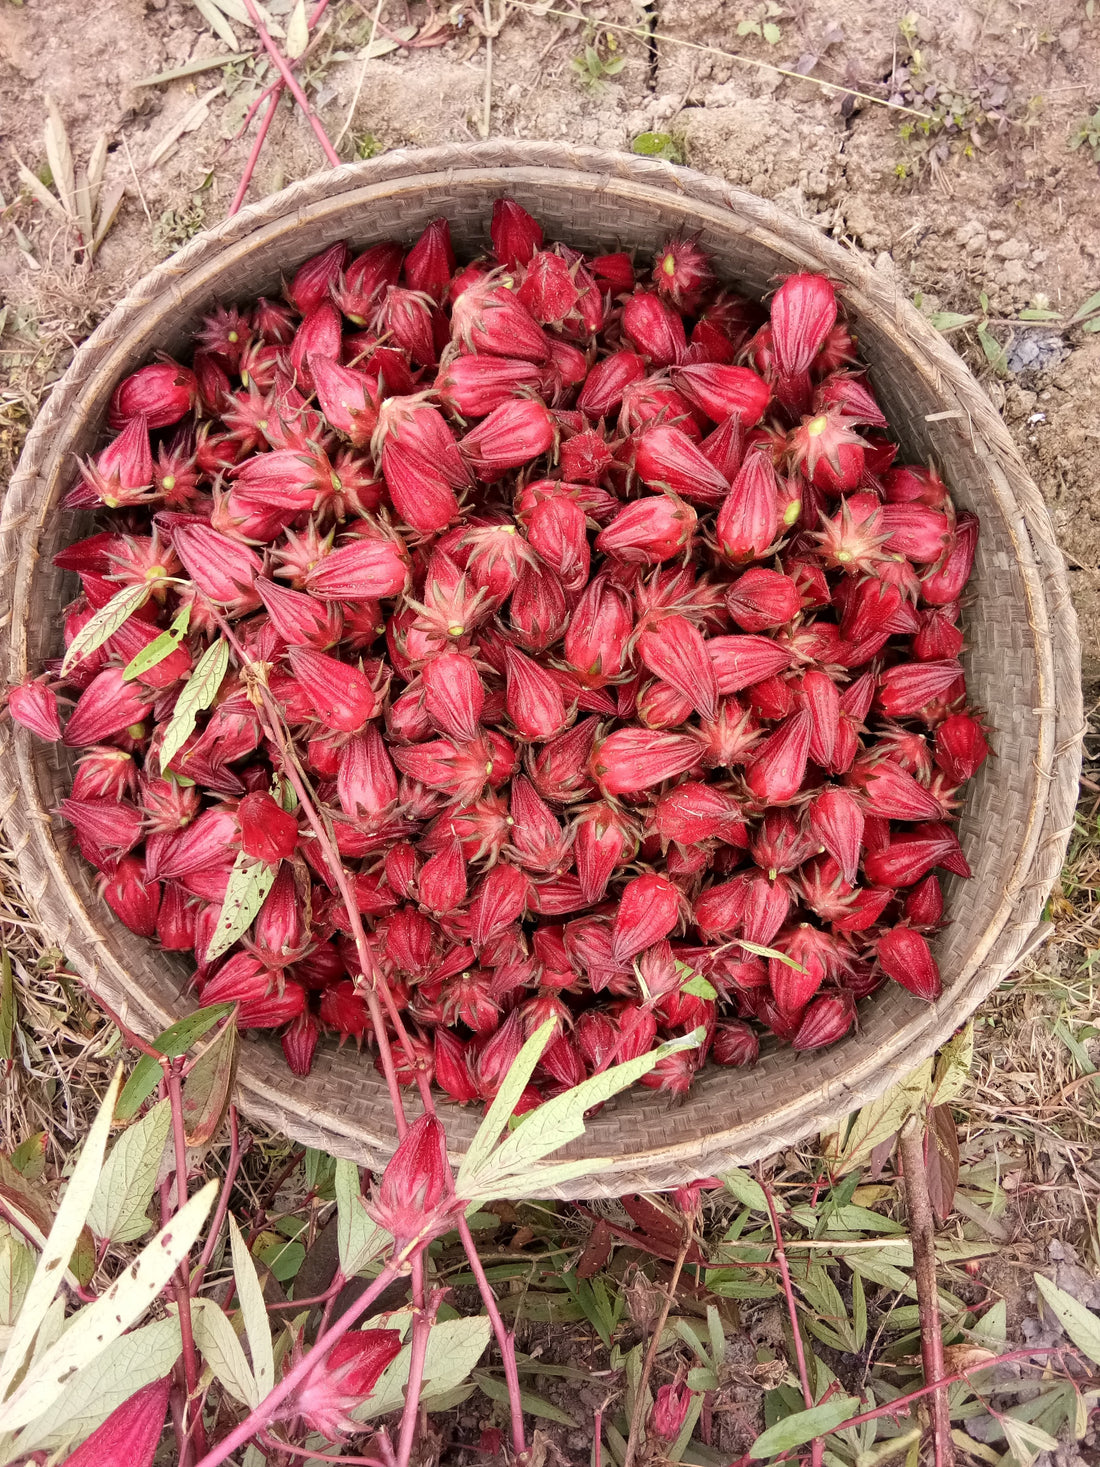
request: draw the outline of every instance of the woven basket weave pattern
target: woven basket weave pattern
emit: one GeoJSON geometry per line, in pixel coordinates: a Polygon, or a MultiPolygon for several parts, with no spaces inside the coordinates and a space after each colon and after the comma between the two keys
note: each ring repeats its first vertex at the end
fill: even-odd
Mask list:
{"type": "MultiPolygon", "coordinates": [[[[1076,631],[1065,575],[1045,510],[999,417],[957,357],[899,293],[893,280],[764,201],[661,162],[546,144],[489,144],[392,154],[300,182],[198,238],[143,280],[83,346],[32,431],[0,518],[0,629],[7,679],[16,683],[60,648],[60,611],[73,594],[72,581],[51,567],[51,557],[74,536],[73,520],[56,509],[73,479],[75,459],[101,442],[107,398],[119,378],[158,352],[183,350],[199,317],[215,303],[278,291],[281,276],[337,238],[360,248],[390,236],[409,243],[431,219],[446,215],[459,253],[483,250],[492,200],[506,192],[538,217],[548,235],[590,249],[637,248],[644,258],[672,231],[697,232],[721,276],[751,296],[763,296],[778,276],[798,269],[821,270],[839,283],[886,417],[902,432],[903,456],[935,461],[959,504],[981,515],[982,531],[966,619],[968,680],[973,701],[988,710],[996,752],[969,787],[959,833],[975,877],[947,883],[949,925],[936,948],[948,991],[930,1008],[892,984],[861,1006],[861,1031],[828,1050],[794,1059],[788,1050],[767,1053],[752,1072],[706,1070],[681,1106],[644,1090],[605,1108],[566,1155],[615,1158],[611,1168],[562,1190],[567,1196],[663,1188],[767,1153],[838,1121],[932,1052],[1012,968],[1033,936],[1071,830],[1082,720],[1076,631]]],[[[50,812],[68,783],[72,756],[4,722],[0,727],[0,812],[27,891],[49,935],[79,972],[146,1033],[156,1032],[193,1006],[184,991],[191,967],[126,932],[96,895],[92,878],[50,812]]],[[[323,1045],[308,1081],[291,1081],[277,1044],[250,1037],[240,1067],[241,1103],[251,1116],[312,1145],[373,1165],[390,1154],[394,1133],[384,1086],[367,1057],[323,1045]]],[[[477,1125],[473,1111],[446,1113],[452,1150],[460,1155],[477,1125]]]]}

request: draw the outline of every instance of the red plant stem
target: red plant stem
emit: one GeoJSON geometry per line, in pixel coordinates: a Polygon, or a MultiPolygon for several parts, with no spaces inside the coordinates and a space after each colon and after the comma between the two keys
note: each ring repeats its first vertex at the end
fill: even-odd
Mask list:
{"type": "Polygon", "coordinates": [[[156,1049],[132,1030],[101,996],[93,991],[79,975],[68,975],[76,977],[92,1002],[105,1014],[110,1022],[119,1030],[127,1044],[138,1049],[145,1055],[156,1061],[167,1073],[168,1057],[156,1049]]]}
{"type": "Polygon", "coordinates": [[[926,1383],[938,1387],[933,1395],[931,1419],[935,1467],[954,1467],[954,1445],[952,1440],[948,1394],[938,1383],[944,1375],[943,1343],[939,1309],[935,1251],[935,1229],[924,1159],[925,1118],[911,1115],[902,1128],[899,1138],[899,1151],[903,1166],[903,1184],[910,1226],[921,1338],[922,1367],[926,1383]]]}
{"type": "Polygon", "coordinates": [[[239,1425],[202,1458],[196,1467],[217,1467],[268,1423],[275,1411],[311,1372],[328,1351],[358,1320],[400,1273],[400,1263],[391,1260],[368,1287],[317,1340],[311,1349],[287,1371],[282,1380],[239,1425]]]}
{"type": "Polygon", "coordinates": [[[633,1467],[642,1430],[646,1392],[682,1271],[693,1241],[693,1231],[689,1220],[685,1218],[682,1241],[672,1271],[660,1314],[655,1322],[640,1374],[630,1421],[623,1467],[633,1467]]]}
{"type": "Polygon", "coordinates": [[[276,1453],[283,1453],[316,1461],[328,1463],[349,1464],[349,1467],[387,1467],[379,1458],[325,1454],[296,1446],[273,1437],[268,1432],[262,1432],[259,1437],[261,1444],[276,1453]]]}
{"type": "Polygon", "coordinates": [[[239,183],[233,199],[228,210],[228,215],[232,216],[242,207],[269,130],[271,126],[282,95],[283,87],[280,81],[272,90],[271,100],[254,140],[239,183]]]}
{"type": "MultiPolygon", "coordinates": [[[[970,1375],[989,1370],[995,1366],[1020,1360],[1033,1361],[1034,1357],[1065,1354],[1077,1355],[1077,1351],[1067,1346],[1053,1346],[1012,1351],[944,1377],[935,1385],[926,1385],[875,1408],[847,1419],[832,1429],[830,1434],[843,1431],[886,1416],[897,1416],[907,1406],[941,1389],[969,1379],[970,1375]]],[[[748,1453],[730,1463],[727,1467],[748,1467],[756,1460],[748,1453]]],[[[793,1454],[787,1451],[773,1459],[773,1465],[790,1460],[793,1454]]]]}
{"type": "MultiPolygon", "coordinates": [[[[281,76],[266,87],[250,106],[239,129],[229,141],[234,142],[244,135],[259,109],[274,93],[283,93],[284,85],[281,76]]],[[[320,0],[307,19],[307,28],[312,30],[328,5],[329,0],[320,0]]],[[[296,70],[308,54],[308,48],[300,57],[288,58],[288,66],[296,70]]]]}
{"type": "Polygon", "coordinates": [[[226,1168],[226,1173],[206,1241],[190,1286],[192,1296],[197,1294],[213,1255],[228,1208],[230,1195],[241,1160],[241,1152],[238,1114],[235,1106],[229,1105],[230,1152],[226,1168]]]}
{"type": "Polygon", "coordinates": [[[263,25],[258,11],[253,0],[244,0],[245,7],[263,45],[280,75],[309,122],[331,166],[338,167],[342,164],[324,129],[292,72],[286,59],[279,50],[263,25]]]}
{"type": "Polygon", "coordinates": [[[758,1181],[764,1193],[775,1237],[777,1260],[792,1327],[793,1340],[804,1403],[809,1410],[814,1404],[813,1397],[809,1382],[804,1350],[797,1313],[797,1308],[778,1216],[772,1193],[762,1174],[758,1172],[758,1181]]]}
{"type": "MultiPolygon", "coordinates": [[[[188,1258],[184,1257],[177,1270],[174,1285],[181,1333],[184,1376],[186,1386],[189,1433],[195,1451],[201,1456],[206,1450],[205,1430],[197,1404],[199,1377],[198,1359],[194,1340],[188,1258]]],[[[187,1198],[187,1152],[182,1103],[182,1091],[179,1068],[174,1061],[166,1068],[166,1083],[171,1114],[176,1164],[176,1210],[181,1209],[187,1198]]]]}
{"type": "Polygon", "coordinates": [[[526,1451],[525,1434],[514,1335],[507,1329],[501,1316],[495,1295],[486,1276],[465,1216],[461,1215],[458,1220],[458,1231],[492,1326],[501,1355],[508,1390],[513,1448],[518,1457],[526,1451]]]}
{"type": "Polygon", "coordinates": [[[419,1399],[423,1382],[428,1339],[437,1311],[447,1290],[437,1289],[432,1292],[426,1308],[417,1306],[413,1316],[409,1375],[405,1390],[405,1399],[400,1428],[397,1455],[397,1467],[409,1467],[418,1424],[419,1399]]]}

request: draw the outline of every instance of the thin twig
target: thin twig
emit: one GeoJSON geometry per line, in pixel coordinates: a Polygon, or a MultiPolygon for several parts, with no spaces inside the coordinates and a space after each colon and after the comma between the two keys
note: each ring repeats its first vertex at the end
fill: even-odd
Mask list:
{"type": "Polygon", "coordinates": [[[948,1393],[939,1383],[945,1375],[942,1334],[939,1310],[935,1250],[935,1229],[924,1158],[924,1118],[914,1115],[907,1120],[899,1134],[899,1153],[902,1161],[904,1194],[909,1218],[920,1328],[923,1372],[926,1383],[937,1388],[932,1395],[932,1428],[935,1467],[954,1467],[954,1444],[952,1439],[948,1393]]]}
{"type": "Polygon", "coordinates": [[[264,47],[283,80],[306,117],[332,167],[339,167],[341,162],[323,127],[284,57],[265,28],[253,0],[244,0],[244,5],[264,47]]]}
{"type": "Polygon", "coordinates": [[[372,53],[384,0],[377,0],[373,16],[371,29],[367,45],[364,52],[355,90],[343,126],[334,142],[337,148],[349,129],[357,107],[365,78],[366,69],[372,53]]]}
{"type": "MultiPolygon", "coordinates": [[[[932,114],[859,91],[850,86],[831,82],[738,53],[731,52],[709,44],[688,40],[682,37],[600,19],[600,29],[618,31],[633,36],[649,44],[657,42],[679,45],[801,82],[808,82],[823,89],[928,120],[934,120],[932,114]]],[[[510,3],[539,16],[552,15],[576,22],[577,12],[545,6],[535,0],[509,0],[510,3]]]]}
{"type": "Polygon", "coordinates": [[[491,1323],[501,1356],[508,1388],[513,1446],[516,1456],[521,1458],[526,1451],[526,1444],[514,1336],[507,1328],[500,1313],[495,1295],[488,1280],[465,1216],[460,1212],[457,1225],[460,1237],[491,1323]]]}
{"type": "Polygon", "coordinates": [[[633,1467],[642,1428],[647,1388],[684,1264],[693,1242],[693,1232],[689,1221],[685,1217],[683,1237],[673,1268],[660,1313],[655,1323],[644,1360],[638,1383],[630,1422],[623,1467],[633,1467]]]}

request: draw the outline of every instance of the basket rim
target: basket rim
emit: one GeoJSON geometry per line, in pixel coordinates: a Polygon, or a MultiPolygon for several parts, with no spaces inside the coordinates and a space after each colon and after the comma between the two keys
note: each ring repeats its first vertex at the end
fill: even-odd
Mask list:
{"type": "MultiPolygon", "coordinates": [[[[958,404],[970,420],[971,436],[1016,527],[1016,556],[1028,588],[1030,617],[1039,667],[1041,747],[1037,750],[1029,832],[1003,903],[967,966],[970,975],[904,1029],[904,1037],[886,1057],[867,1056],[834,1088],[827,1103],[837,1119],[876,1095],[945,1039],[1014,965],[1035,927],[1043,899],[1057,873],[1070,831],[1080,758],[1081,698],[1078,644],[1065,574],[1041,497],[1024,470],[1005,425],[963,363],[912,305],[887,286],[868,261],[768,202],[685,167],[591,148],[527,142],[489,142],[397,151],[307,178],[205,231],[138,281],[80,348],[32,427],[0,516],[0,565],[20,564],[20,550],[35,537],[46,507],[38,478],[67,415],[103,364],[163,299],[181,293],[183,281],[216,269],[225,251],[295,219],[297,211],[326,200],[335,209],[352,193],[381,196],[484,174],[504,191],[510,181],[577,181],[577,187],[681,201],[686,212],[747,220],[752,236],[802,255],[808,268],[825,268],[862,301],[914,362],[921,351],[942,395],[958,404]]],[[[19,729],[0,748],[0,793],[19,866],[37,905],[47,886],[64,893],[64,903],[103,962],[81,976],[111,996],[119,985],[109,937],[72,887],[37,793],[29,734],[19,729]],[[12,818],[19,801],[30,806],[29,828],[12,818]]],[[[243,1110],[267,1124],[293,1130],[295,1119],[283,1092],[249,1072],[247,1044],[237,1078],[243,1110]]],[[[674,1158],[686,1165],[683,1141],[620,1155],[591,1194],[623,1190],[615,1176],[674,1158]]],[[[820,1122],[792,1100],[759,1137],[758,1155],[799,1138],[820,1122]]],[[[389,1138],[347,1135],[342,1117],[312,1112],[309,1122],[339,1153],[389,1146],[389,1138]]],[[[0,631],[0,647],[13,680],[19,669],[24,618],[12,614],[0,631]]],[[[699,1175],[733,1132],[719,1131],[692,1146],[693,1175],[699,1175]]],[[[12,609],[24,607],[29,574],[25,558],[12,609]]],[[[567,1185],[559,1195],[583,1195],[567,1185]]]]}

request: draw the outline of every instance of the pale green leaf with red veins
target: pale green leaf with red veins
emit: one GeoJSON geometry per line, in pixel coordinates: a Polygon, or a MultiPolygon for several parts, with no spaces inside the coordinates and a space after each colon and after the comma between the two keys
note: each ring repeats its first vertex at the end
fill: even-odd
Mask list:
{"type": "Polygon", "coordinates": [[[391,1235],[372,1221],[366,1212],[362,1201],[358,1169],[353,1162],[338,1158],[335,1163],[334,1186],[337,1205],[337,1223],[339,1268],[346,1279],[353,1277],[361,1271],[369,1261],[384,1251],[392,1241],[391,1235]]]}
{"type": "MultiPolygon", "coordinates": [[[[428,1336],[421,1400],[426,1404],[462,1386],[483,1355],[490,1339],[491,1323],[486,1315],[435,1322],[428,1336]]],[[[404,1403],[404,1391],[409,1375],[411,1346],[407,1343],[383,1373],[370,1397],[350,1412],[354,1419],[364,1421],[401,1409],[404,1403]]],[[[397,1326],[401,1321],[396,1319],[392,1322],[397,1326]]]]}
{"type": "Polygon", "coordinates": [[[219,1130],[225,1117],[236,1072],[239,1049],[239,1033],[235,1022],[225,1024],[206,1049],[193,1064],[183,1085],[182,1100],[185,1141],[188,1147],[206,1146],[219,1130]]]}
{"type": "Polygon", "coordinates": [[[864,1165],[877,1145],[895,1133],[912,1113],[927,1100],[932,1085],[933,1059],[929,1058],[876,1100],[856,1113],[846,1134],[844,1128],[825,1139],[823,1150],[826,1161],[834,1176],[864,1165]]]}
{"type": "Polygon", "coordinates": [[[230,1395],[243,1406],[253,1410],[259,1403],[260,1397],[255,1378],[250,1368],[242,1346],[230,1320],[214,1299],[198,1298],[191,1304],[195,1343],[205,1362],[230,1395]]]}

